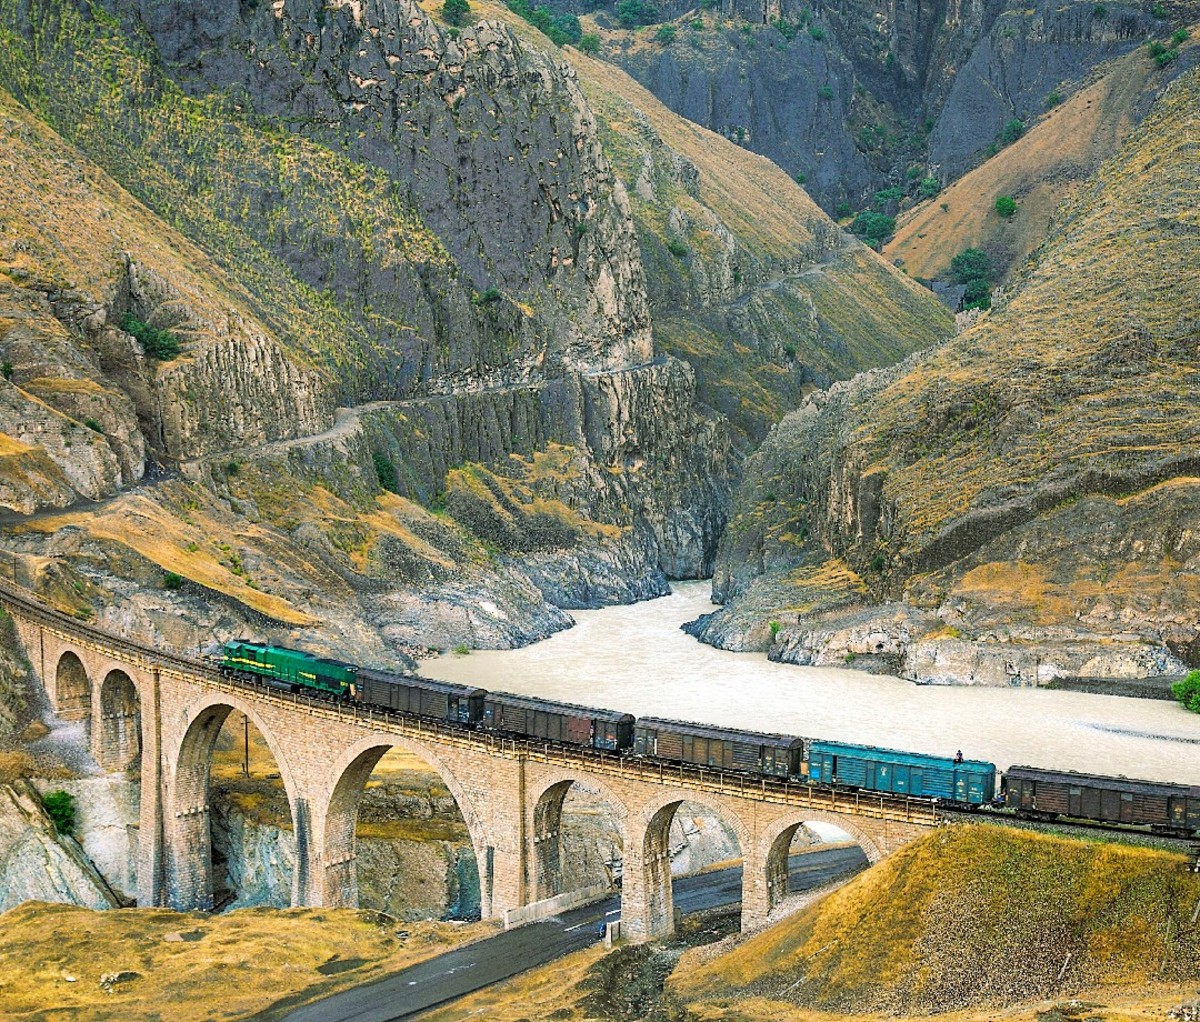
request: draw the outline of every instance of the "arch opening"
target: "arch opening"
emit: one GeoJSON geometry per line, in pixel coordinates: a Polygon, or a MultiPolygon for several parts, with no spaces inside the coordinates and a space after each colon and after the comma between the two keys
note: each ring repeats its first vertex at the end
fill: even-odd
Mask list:
{"type": "Polygon", "coordinates": [[[325,905],[378,909],[400,919],[478,919],[484,913],[489,893],[481,882],[481,867],[488,852],[474,815],[439,767],[405,746],[380,741],[358,751],[338,775],[325,817],[325,905]]]}
{"type": "Polygon", "coordinates": [[[742,903],[743,860],[746,835],[719,810],[704,803],[680,800],[665,804],[654,813],[646,829],[643,845],[643,891],[646,937],[674,933],[680,924],[687,930],[703,930],[715,940],[739,929],[742,903]]]}
{"type": "Polygon", "coordinates": [[[103,769],[110,771],[122,771],[137,765],[140,760],[142,745],[140,699],[135,683],[122,669],[109,670],[101,686],[101,728],[98,759],[103,769]]]}
{"type": "Polygon", "coordinates": [[[91,713],[91,683],[86,670],[78,655],[71,651],[65,651],[60,658],[56,670],[55,699],[55,712],[62,720],[77,721],[90,721],[91,713]]]}
{"type": "Polygon", "coordinates": [[[168,876],[168,897],[174,907],[219,911],[252,906],[291,907],[299,858],[304,854],[297,843],[297,814],[305,816],[298,829],[306,830],[306,807],[296,803],[282,772],[274,747],[253,715],[224,703],[208,706],[198,714],[185,734],[177,760],[172,801],[174,834],[168,876]]]}
{"type": "Polygon", "coordinates": [[[798,820],[782,827],[771,840],[764,859],[765,871],[766,910],[768,914],[788,899],[849,877],[870,865],[870,857],[857,838],[840,825],[822,820],[798,820]]]}
{"type": "Polygon", "coordinates": [[[533,814],[533,900],[538,901],[559,895],[582,890],[594,891],[598,896],[603,890],[614,891],[620,886],[623,868],[624,845],[621,827],[622,810],[599,786],[573,779],[565,779],[549,785],[535,803],[533,814]]]}

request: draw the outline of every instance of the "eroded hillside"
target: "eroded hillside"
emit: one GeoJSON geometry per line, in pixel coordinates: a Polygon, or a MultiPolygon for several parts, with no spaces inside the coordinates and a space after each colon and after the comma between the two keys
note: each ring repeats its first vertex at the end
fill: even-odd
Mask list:
{"type": "Polygon", "coordinates": [[[1200,151],[1200,71],[1191,71],[1168,89],[1146,120],[1058,217],[1052,236],[1005,304],[949,343],[897,366],[837,385],[785,419],[751,461],[722,549],[714,591],[732,604],[699,627],[711,640],[771,645],[774,657],[804,662],[880,657],[916,677],[1033,684],[1060,674],[1094,676],[1168,674],[1196,661],[1199,552],[1195,534],[1200,423],[1195,412],[1196,362],[1200,181],[1194,173],[1200,151]]]}
{"type": "Polygon", "coordinates": [[[247,628],[383,662],[409,646],[514,645],[568,625],[563,609],[661,594],[667,579],[710,572],[737,463],[726,422],[710,408],[769,364],[768,385],[729,406],[744,444],[797,401],[804,386],[890,361],[943,336],[949,325],[933,300],[841,234],[785,179],[758,160],[757,208],[739,212],[733,185],[745,167],[697,159],[704,206],[673,190],[656,204],[629,198],[621,179],[631,172],[614,116],[655,121],[655,158],[683,172],[702,147],[662,108],[643,116],[628,78],[580,78],[533,30],[492,20],[449,33],[407,0],[363,4],[183,5],[154,9],[80,1],[0,5],[1,158],[14,185],[3,211],[3,482],[15,576],[68,610],[130,632],[156,631],[177,647],[247,628]],[[671,311],[705,289],[655,269],[647,279],[641,250],[669,237],[648,223],[684,208],[712,218],[684,233],[697,252],[716,238],[718,251],[684,260],[688,275],[725,274],[719,301],[752,305],[755,289],[772,294],[790,274],[815,275],[816,313],[805,289],[756,314],[738,337],[704,352],[727,370],[712,373],[700,357],[700,405],[686,343],[654,343],[650,310],[671,311]],[[800,316],[814,325],[793,355],[779,345],[800,316]],[[866,315],[844,296],[872,288],[880,300],[866,315]],[[751,368],[735,368],[743,346],[758,352],[751,368]]]}

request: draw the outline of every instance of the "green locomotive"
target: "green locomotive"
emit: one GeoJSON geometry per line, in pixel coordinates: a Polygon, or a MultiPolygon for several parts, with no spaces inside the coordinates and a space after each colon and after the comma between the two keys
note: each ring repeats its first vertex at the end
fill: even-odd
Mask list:
{"type": "Polygon", "coordinates": [[[288,685],[293,691],[312,690],[334,698],[352,700],[357,698],[356,679],[358,668],[354,665],[327,658],[316,657],[304,652],[281,647],[269,646],[242,640],[228,641],[223,645],[220,672],[225,676],[259,678],[288,685]]]}

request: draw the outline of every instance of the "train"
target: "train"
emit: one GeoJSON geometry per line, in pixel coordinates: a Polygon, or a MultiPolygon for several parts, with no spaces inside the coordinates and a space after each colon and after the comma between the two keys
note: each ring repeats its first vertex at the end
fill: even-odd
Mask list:
{"type": "Polygon", "coordinates": [[[961,752],[943,757],[856,744],[748,731],[653,717],[636,718],[629,713],[519,695],[363,667],[282,647],[235,639],[224,644],[217,660],[219,672],[228,679],[308,693],[330,700],[368,705],[453,726],[675,765],[693,766],[851,790],[902,795],[972,811],[986,810],[1027,819],[1071,819],[1103,825],[1135,827],[1180,837],[1200,837],[1200,787],[1014,765],[1002,774],[991,762],[964,758],[961,752]]]}

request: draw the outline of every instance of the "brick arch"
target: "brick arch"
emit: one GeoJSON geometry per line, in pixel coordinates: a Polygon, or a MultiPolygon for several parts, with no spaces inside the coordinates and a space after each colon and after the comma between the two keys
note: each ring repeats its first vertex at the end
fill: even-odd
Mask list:
{"type": "Polygon", "coordinates": [[[91,715],[92,693],[92,680],[86,667],[84,657],[77,651],[70,647],[60,650],[55,668],[54,708],[57,715],[65,720],[89,720],[91,715]]]}
{"type": "MultiPolygon", "coordinates": [[[[765,898],[765,905],[756,906],[767,913],[789,894],[789,850],[796,831],[806,822],[825,822],[844,830],[859,846],[872,864],[884,857],[873,837],[854,821],[841,814],[809,810],[805,810],[779,818],[763,831],[753,863],[761,875],[757,877],[750,875],[751,861],[747,860],[744,887],[748,891],[758,891],[760,900],[765,898]]],[[[744,902],[748,904],[749,898],[744,896],[744,902]]]]}
{"type": "Polygon", "coordinates": [[[311,838],[307,802],[301,798],[278,740],[256,710],[254,703],[228,692],[212,692],[188,706],[177,747],[171,750],[167,758],[172,766],[164,808],[166,827],[166,888],[168,905],[179,910],[213,909],[212,851],[209,794],[212,753],[225,720],[234,711],[246,714],[263,737],[278,766],[291,811],[297,858],[292,900],[295,904],[298,879],[306,870],[311,838]]]}
{"type": "Polygon", "coordinates": [[[426,745],[397,734],[380,733],[362,738],[343,752],[333,766],[325,789],[329,794],[320,807],[317,826],[321,849],[321,876],[308,896],[310,901],[330,907],[358,908],[355,832],[360,802],[367,780],[382,757],[393,748],[401,748],[418,757],[437,773],[450,792],[467,826],[480,875],[482,910],[485,917],[490,914],[489,884],[485,878],[490,842],[476,806],[458,779],[441,758],[426,745]]]}
{"type": "Polygon", "coordinates": [[[636,936],[649,937],[670,934],[674,929],[674,914],[669,843],[670,826],[680,805],[689,802],[709,808],[735,832],[744,861],[753,854],[754,844],[749,831],[741,818],[720,799],[707,798],[703,792],[695,793],[676,790],[660,793],[642,805],[637,822],[642,830],[628,834],[626,849],[628,858],[629,842],[638,841],[641,867],[633,878],[627,875],[623,897],[631,895],[633,903],[639,907],[640,918],[634,928],[636,936]],[[633,891],[628,890],[631,880],[640,889],[633,891]]]}
{"type": "Polygon", "coordinates": [[[104,769],[112,771],[124,770],[139,761],[142,746],[141,725],[141,707],[138,687],[132,677],[123,669],[114,667],[104,676],[99,693],[99,727],[94,729],[97,740],[97,759],[104,769]]]}
{"type": "Polygon", "coordinates": [[[623,838],[624,823],[629,814],[624,802],[614,794],[610,787],[598,778],[568,770],[557,770],[542,778],[531,794],[533,833],[533,882],[534,900],[540,900],[564,893],[564,870],[561,825],[564,801],[572,786],[577,783],[597,789],[610,808],[623,838]]]}

